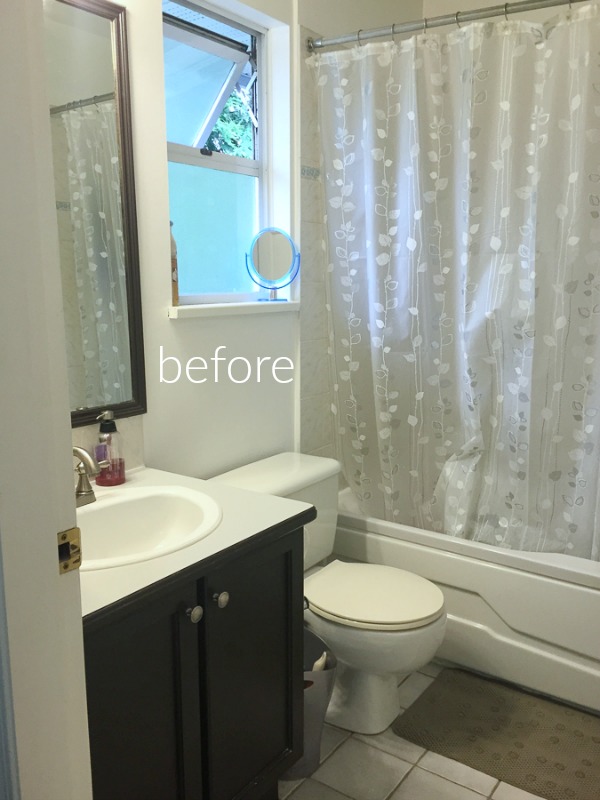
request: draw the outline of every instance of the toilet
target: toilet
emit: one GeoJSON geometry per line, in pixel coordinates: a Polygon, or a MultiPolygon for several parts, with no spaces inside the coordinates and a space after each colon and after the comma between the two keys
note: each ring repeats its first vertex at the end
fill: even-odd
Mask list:
{"type": "Polygon", "coordinates": [[[317,519],[304,528],[304,593],[308,607],[305,611],[305,623],[330,646],[338,661],[336,680],[326,719],[329,723],[351,731],[366,734],[380,733],[391,724],[400,711],[397,687],[399,676],[418,670],[432,659],[442,642],[446,624],[443,593],[435,584],[415,574],[395,567],[335,560],[320,566],[333,552],[337,515],[338,480],[340,465],[336,460],[296,453],[281,453],[217,476],[211,479],[241,488],[304,501],[313,504],[317,510],[317,519]]]}

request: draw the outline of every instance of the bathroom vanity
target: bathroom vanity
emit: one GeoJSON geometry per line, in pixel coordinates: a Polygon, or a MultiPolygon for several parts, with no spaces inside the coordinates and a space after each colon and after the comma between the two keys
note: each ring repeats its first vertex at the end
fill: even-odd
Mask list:
{"type": "MultiPolygon", "coordinates": [[[[222,520],[212,533],[197,543],[160,557],[122,566],[81,572],[87,692],[94,800],[276,800],[278,778],[302,753],[303,674],[302,669],[303,526],[315,517],[315,509],[305,504],[144,469],[121,489],[171,482],[206,491],[221,505],[222,520]]],[[[85,566],[85,528],[82,524],[82,541],[85,566]]],[[[98,492],[99,508],[104,497],[98,492]]]]}

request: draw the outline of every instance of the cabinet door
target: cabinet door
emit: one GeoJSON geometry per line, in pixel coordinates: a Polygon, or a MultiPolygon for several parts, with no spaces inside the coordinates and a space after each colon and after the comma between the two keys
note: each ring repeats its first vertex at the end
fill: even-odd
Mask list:
{"type": "Polygon", "coordinates": [[[300,756],[302,745],[303,678],[302,669],[302,530],[209,573],[205,581],[205,623],[202,630],[205,652],[206,729],[210,745],[206,754],[205,777],[209,800],[229,800],[242,796],[249,799],[262,796],[275,786],[278,775],[300,756]]]}
{"type": "Polygon", "coordinates": [[[200,707],[198,673],[198,624],[194,624],[185,611],[196,606],[197,586],[196,581],[188,581],[185,585],[147,594],[84,624],[86,675],[94,800],[199,800],[202,796],[201,775],[200,707]]]}

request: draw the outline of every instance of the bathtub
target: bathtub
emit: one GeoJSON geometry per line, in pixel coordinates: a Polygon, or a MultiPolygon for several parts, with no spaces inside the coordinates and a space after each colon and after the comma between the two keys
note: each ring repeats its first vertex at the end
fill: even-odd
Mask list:
{"type": "Polygon", "coordinates": [[[362,515],[349,489],[340,492],[335,552],[339,557],[400,567],[421,575],[435,582],[444,592],[448,617],[447,634],[438,655],[440,659],[481,672],[595,711],[600,713],[600,563],[570,556],[509,551],[474,542],[466,541],[362,515]]]}

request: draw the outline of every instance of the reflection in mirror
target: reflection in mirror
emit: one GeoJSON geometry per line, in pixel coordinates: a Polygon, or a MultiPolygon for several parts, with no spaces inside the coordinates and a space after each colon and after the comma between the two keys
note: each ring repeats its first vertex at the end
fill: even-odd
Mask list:
{"type": "Polygon", "coordinates": [[[278,228],[267,228],[258,233],[251,244],[250,253],[246,255],[246,266],[252,280],[260,286],[271,290],[271,300],[277,299],[277,290],[286,287],[296,278],[300,265],[300,254],[294,242],[288,234],[278,228]]]}
{"type": "Polygon", "coordinates": [[[73,425],[93,422],[100,410],[110,408],[119,417],[145,412],[145,394],[137,238],[133,176],[124,9],[105,0],[45,0],[44,9],[47,66],[46,75],[50,111],[65,326],[66,333],[69,388],[73,425]]]}

